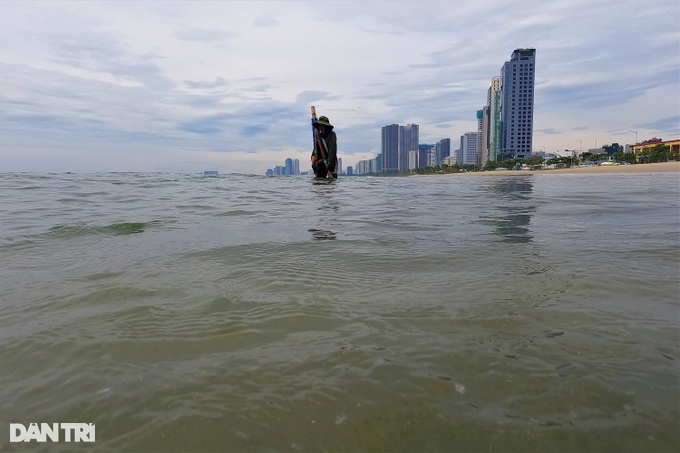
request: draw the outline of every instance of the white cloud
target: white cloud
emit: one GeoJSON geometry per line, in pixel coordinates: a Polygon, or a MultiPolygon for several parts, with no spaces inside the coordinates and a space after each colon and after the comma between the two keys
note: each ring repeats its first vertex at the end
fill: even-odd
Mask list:
{"type": "Polygon", "coordinates": [[[289,157],[308,156],[310,146],[309,105],[313,104],[335,124],[346,166],[380,149],[380,128],[387,124],[417,122],[424,142],[450,137],[455,145],[461,134],[476,127],[475,112],[485,103],[487,86],[516,47],[534,47],[538,50],[534,149],[572,149],[575,143],[625,141],[625,131],[637,127],[641,136],[680,136],[678,122],[680,93],[677,18],[679,8],[676,1],[607,0],[595,3],[584,1],[541,1],[507,2],[483,1],[365,2],[180,2],[4,2],[0,25],[0,74],[2,85],[0,93],[0,171],[73,171],[145,170],[200,171],[206,168],[260,174],[289,157]]]}

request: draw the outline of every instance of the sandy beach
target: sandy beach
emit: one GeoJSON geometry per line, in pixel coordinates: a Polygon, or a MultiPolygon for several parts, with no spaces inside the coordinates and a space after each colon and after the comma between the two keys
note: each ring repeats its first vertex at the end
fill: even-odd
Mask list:
{"type": "Polygon", "coordinates": [[[501,170],[478,172],[455,173],[454,176],[512,176],[532,174],[538,175],[567,174],[592,174],[615,173],[636,173],[659,172],[680,172],[680,162],[668,162],[664,163],[659,163],[606,166],[584,167],[564,168],[548,170],[501,170]]]}

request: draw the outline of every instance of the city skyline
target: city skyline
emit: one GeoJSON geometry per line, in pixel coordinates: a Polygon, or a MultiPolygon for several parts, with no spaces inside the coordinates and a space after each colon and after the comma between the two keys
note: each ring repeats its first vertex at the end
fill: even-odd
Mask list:
{"type": "MultiPolygon", "coordinates": [[[[310,169],[302,171],[300,165],[299,159],[289,157],[284,160],[284,166],[276,165],[272,168],[267,169],[265,172],[265,176],[300,176],[312,174],[311,161],[308,165],[310,169]]],[[[344,174],[342,158],[338,158],[338,174],[340,175],[344,174]]]]}
{"type": "Polygon", "coordinates": [[[272,168],[266,170],[265,175],[268,176],[297,176],[301,174],[300,167],[300,163],[299,159],[295,158],[286,158],[284,161],[284,166],[276,165],[272,168]]]}
{"type": "MultiPolygon", "coordinates": [[[[476,111],[477,131],[466,131],[460,136],[459,147],[453,155],[453,163],[464,165],[484,165],[489,160],[494,161],[530,157],[534,151],[532,146],[536,57],[536,48],[520,48],[513,51],[509,60],[501,67],[500,76],[493,76],[487,92],[487,104],[481,109],[476,111]]],[[[421,153],[419,138],[420,125],[411,123],[404,126],[394,124],[382,127],[381,163],[356,165],[358,174],[360,169],[371,169],[378,172],[402,171],[421,167],[442,164],[444,156],[438,156],[433,160],[421,153]]]]}
{"type": "Polygon", "coordinates": [[[0,171],[73,172],[120,171],[151,171],[194,172],[209,168],[225,173],[259,174],[289,156],[306,162],[310,151],[309,106],[316,105],[319,115],[327,115],[338,133],[338,155],[351,163],[380,154],[380,127],[395,123],[420,125],[420,142],[433,143],[445,136],[456,140],[464,132],[477,130],[475,111],[485,104],[484,93],[513,48],[538,47],[532,144],[534,149],[558,150],[595,147],[595,143],[630,142],[638,131],[639,139],[680,137],[680,96],[677,0],[645,2],[641,0],[484,2],[470,0],[407,2],[387,8],[385,2],[267,2],[106,1],[82,3],[59,0],[34,2],[8,0],[0,17],[0,72],[3,78],[1,128],[0,171]],[[318,55],[309,48],[320,43],[334,55],[320,67],[318,55]],[[312,38],[308,32],[319,26],[318,17],[325,17],[322,39],[312,38]]]}

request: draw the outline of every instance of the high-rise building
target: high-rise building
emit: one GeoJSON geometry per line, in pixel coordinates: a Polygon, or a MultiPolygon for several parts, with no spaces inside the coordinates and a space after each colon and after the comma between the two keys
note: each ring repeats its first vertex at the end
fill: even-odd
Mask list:
{"type": "Polygon", "coordinates": [[[480,133],[480,163],[481,167],[485,165],[489,159],[490,153],[489,147],[490,137],[490,105],[485,105],[482,110],[482,115],[480,133]]]}
{"type": "Polygon", "coordinates": [[[485,131],[484,122],[485,118],[484,113],[484,108],[477,111],[476,114],[478,125],[477,130],[478,134],[477,153],[477,164],[480,165],[482,164],[482,160],[486,160],[483,156],[484,152],[484,146],[483,148],[484,143],[483,136],[485,131]]]}
{"type": "Polygon", "coordinates": [[[338,175],[343,174],[343,163],[342,158],[338,158],[338,167],[336,170],[336,172],[338,175]]]}
{"type": "Polygon", "coordinates": [[[441,164],[447,157],[451,156],[451,138],[443,138],[437,142],[437,165],[441,164]]]}
{"type": "Polygon", "coordinates": [[[445,159],[451,156],[451,142],[450,138],[446,138],[439,141],[435,146],[435,165],[439,165],[443,164],[445,159]]]}
{"type": "Polygon", "coordinates": [[[293,160],[290,158],[286,158],[285,161],[285,175],[288,176],[294,175],[293,164],[293,160]]]}
{"type": "MultiPolygon", "coordinates": [[[[379,168],[378,169],[380,155],[375,158],[367,160],[362,160],[357,162],[353,170],[354,174],[358,175],[365,174],[381,172],[379,168]]],[[[348,167],[348,175],[349,173],[349,168],[352,167],[348,167]]]]}
{"type": "Polygon", "coordinates": [[[418,151],[412,150],[413,151],[409,151],[408,156],[409,157],[408,162],[408,170],[412,170],[418,168],[418,151]]]}
{"type": "Polygon", "coordinates": [[[435,145],[427,144],[419,144],[418,149],[417,168],[423,168],[427,167],[434,166],[435,149],[435,145]]]}
{"type": "Polygon", "coordinates": [[[409,124],[405,126],[401,126],[397,124],[382,127],[382,144],[381,159],[378,163],[384,172],[396,171],[409,169],[409,155],[410,151],[418,151],[419,137],[419,126],[416,124],[409,124]]]}
{"type": "Polygon", "coordinates": [[[499,160],[504,160],[512,158],[525,158],[531,156],[533,131],[534,90],[535,78],[535,62],[536,50],[532,48],[516,49],[512,54],[510,61],[505,62],[501,71],[501,139],[499,160]]]}
{"type": "Polygon", "coordinates": [[[459,157],[456,162],[461,165],[479,165],[478,152],[478,147],[480,132],[466,132],[460,139],[460,146],[459,157]]]}
{"type": "Polygon", "coordinates": [[[407,124],[409,125],[399,127],[399,170],[406,170],[410,169],[409,160],[410,152],[415,151],[417,155],[419,140],[419,126],[416,124],[407,124]]]}
{"type": "MultiPolygon", "coordinates": [[[[382,148],[381,152],[382,162],[382,172],[399,171],[399,130],[400,126],[396,123],[382,128],[382,148]]],[[[359,173],[358,168],[357,169],[357,173],[359,173]]]]}
{"type": "Polygon", "coordinates": [[[300,164],[299,159],[295,158],[297,159],[293,159],[293,174],[296,175],[300,175],[300,164]]]}
{"type": "Polygon", "coordinates": [[[487,95],[487,105],[489,108],[488,131],[488,159],[491,161],[498,161],[497,157],[500,151],[501,119],[501,84],[500,77],[493,77],[487,95]]]}

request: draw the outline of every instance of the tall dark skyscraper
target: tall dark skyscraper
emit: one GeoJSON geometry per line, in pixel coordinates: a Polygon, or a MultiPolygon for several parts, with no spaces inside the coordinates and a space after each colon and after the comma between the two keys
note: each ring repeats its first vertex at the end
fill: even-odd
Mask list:
{"type": "Polygon", "coordinates": [[[399,170],[409,170],[409,154],[411,151],[418,152],[419,138],[419,126],[416,124],[409,124],[405,126],[400,126],[399,131],[400,136],[399,139],[399,170]]]}
{"type": "Polygon", "coordinates": [[[435,157],[435,145],[429,144],[418,144],[418,151],[417,168],[424,168],[430,166],[434,166],[436,161],[435,157]]]}
{"type": "Polygon", "coordinates": [[[451,154],[451,142],[450,138],[446,138],[439,141],[436,145],[436,165],[441,165],[445,158],[449,157],[451,154]]]}
{"type": "Polygon", "coordinates": [[[405,126],[401,126],[397,124],[382,127],[382,142],[381,161],[382,171],[388,172],[390,171],[409,170],[409,152],[418,152],[419,138],[419,126],[416,124],[409,124],[405,126]]]}
{"type": "Polygon", "coordinates": [[[512,54],[510,61],[505,62],[501,71],[501,141],[498,159],[503,160],[514,158],[525,158],[531,156],[532,148],[535,74],[535,64],[536,50],[532,48],[516,49],[512,54]]]}
{"type": "Polygon", "coordinates": [[[382,171],[387,172],[394,171],[398,171],[399,167],[399,131],[400,127],[397,123],[387,126],[382,128],[382,148],[381,152],[382,162],[382,171]]]}

